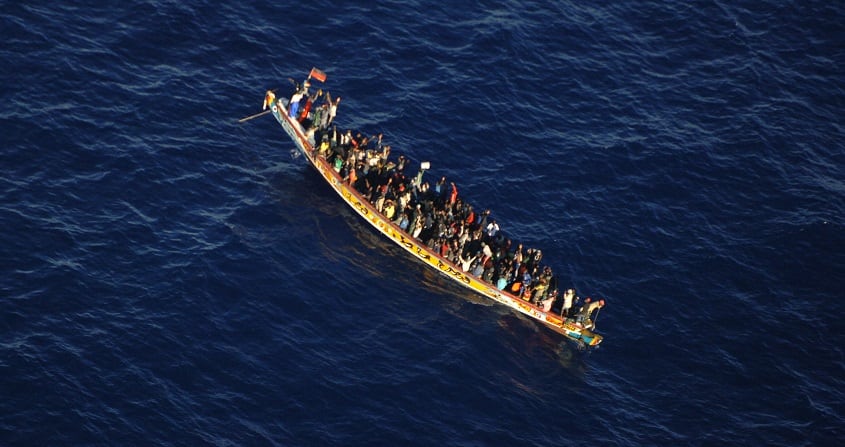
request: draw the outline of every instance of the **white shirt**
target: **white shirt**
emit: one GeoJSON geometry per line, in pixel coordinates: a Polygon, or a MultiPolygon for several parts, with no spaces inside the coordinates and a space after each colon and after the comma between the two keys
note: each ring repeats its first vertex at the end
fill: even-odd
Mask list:
{"type": "Polygon", "coordinates": [[[492,237],[496,235],[496,234],[499,230],[499,227],[497,223],[493,222],[491,222],[486,228],[488,236],[492,237]]]}
{"type": "Polygon", "coordinates": [[[564,294],[564,300],[563,309],[569,309],[573,306],[572,305],[574,294],[564,294]]]}

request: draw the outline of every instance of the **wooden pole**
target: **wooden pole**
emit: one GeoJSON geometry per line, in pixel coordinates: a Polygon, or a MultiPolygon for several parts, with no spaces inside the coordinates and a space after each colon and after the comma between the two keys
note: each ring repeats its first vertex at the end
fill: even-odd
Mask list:
{"type": "Polygon", "coordinates": [[[270,108],[267,110],[263,111],[247,117],[242,118],[237,122],[242,123],[248,121],[266,114],[271,112],[270,108]]]}

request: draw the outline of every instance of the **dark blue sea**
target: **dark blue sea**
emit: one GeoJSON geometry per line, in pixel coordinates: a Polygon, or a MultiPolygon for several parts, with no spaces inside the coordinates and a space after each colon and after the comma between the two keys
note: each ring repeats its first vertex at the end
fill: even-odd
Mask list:
{"type": "Polygon", "coordinates": [[[306,2],[125,1],[1,1],[0,16],[0,446],[839,446],[845,442],[845,7],[842,2],[799,1],[585,2],[541,0],[306,2]],[[328,74],[323,89],[342,97],[336,124],[368,134],[383,132],[394,152],[433,163],[428,179],[445,174],[475,208],[489,208],[507,235],[537,249],[565,284],[608,303],[596,320],[605,342],[587,352],[547,328],[430,271],[367,224],[334,194],[269,114],[240,124],[237,119],[259,112],[266,89],[285,95],[316,66],[328,74]]]}

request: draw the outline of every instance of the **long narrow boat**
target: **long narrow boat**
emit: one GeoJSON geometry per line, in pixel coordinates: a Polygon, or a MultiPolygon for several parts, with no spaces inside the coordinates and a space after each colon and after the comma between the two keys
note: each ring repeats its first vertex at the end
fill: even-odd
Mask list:
{"type": "MultiPolygon", "coordinates": [[[[298,120],[289,116],[288,99],[276,98],[272,92],[268,91],[264,102],[300,151],[346,204],[373,227],[426,265],[459,284],[544,324],[551,329],[584,346],[595,346],[602,342],[603,337],[593,331],[594,325],[589,319],[564,317],[556,311],[547,311],[531,302],[510,293],[467,272],[407,233],[381,213],[365,197],[343,180],[339,174],[319,152],[316,147],[313,129],[304,128],[298,120]]],[[[317,72],[321,81],[325,81],[325,74],[314,68],[312,75],[317,72]]]]}

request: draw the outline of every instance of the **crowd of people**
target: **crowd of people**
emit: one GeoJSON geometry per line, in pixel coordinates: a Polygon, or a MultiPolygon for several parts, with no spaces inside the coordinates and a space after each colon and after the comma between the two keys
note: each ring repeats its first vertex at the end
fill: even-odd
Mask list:
{"type": "Polygon", "coordinates": [[[377,211],[408,234],[465,272],[548,312],[553,310],[562,316],[589,328],[594,325],[595,312],[605,304],[604,300],[580,299],[573,289],[560,290],[558,279],[549,266],[541,264],[543,254],[541,250],[513,242],[501,229],[489,210],[479,211],[460,196],[456,184],[443,176],[433,184],[423,179],[429,163],[422,163],[416,174],[408,175],[410,160],[403,156],[391,154],[391,146],[384,143],[382,133],[370,136],[350,130],[342,131],[333,123],[341,97],[332,100],[330,93],[319,90],[310,94],[307,80],[300,85],[295,82],[295,93],[290,97],[287,113],[312,135],[317,156],[324,158],[346,183],[372,204],[377,211]]]}

